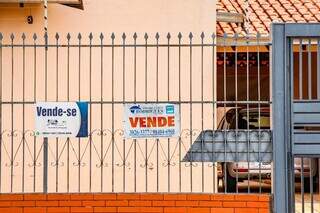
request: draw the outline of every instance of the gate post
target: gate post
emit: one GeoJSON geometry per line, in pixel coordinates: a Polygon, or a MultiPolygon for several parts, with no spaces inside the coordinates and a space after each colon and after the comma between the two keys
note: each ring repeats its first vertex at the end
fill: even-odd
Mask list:
{"type": "Polygon", "coordinates": [[[272,118],[273,140],[273,156],[274,168],[273,184],[274,192],[274,213],[289,213],[293,212],[294,207],[288,204],[294,203],[292,199],[290,189],[293,188],[288,185],[292,183],[290,180],[292,177],[291,173],[292,169],[290,165],[292,164],[291,143],[291,112],[290,99],[291,95],[290,84],[291,74],[287,65],[289,61],[290,49],[291,45],[285,34],[285,24],[281,23],[273,23],[271,27],[272,31],[272,118]]]}

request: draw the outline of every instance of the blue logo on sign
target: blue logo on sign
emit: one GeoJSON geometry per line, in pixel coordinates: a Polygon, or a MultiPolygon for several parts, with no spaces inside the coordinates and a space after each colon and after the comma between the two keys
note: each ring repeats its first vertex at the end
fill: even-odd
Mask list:
{"type": "Polygon", "coordinates": [[[174,106],[173,105],[170,105],[166,106],[166,114],[174,114],[174,106]]]}
{"type": "Polygon", "coordinates": [[[139,113],[137,112],[141,111],[141,107],[139,105],[135,105],[131,107],[130,106],[130,111],[132,114],[139,113]]]}

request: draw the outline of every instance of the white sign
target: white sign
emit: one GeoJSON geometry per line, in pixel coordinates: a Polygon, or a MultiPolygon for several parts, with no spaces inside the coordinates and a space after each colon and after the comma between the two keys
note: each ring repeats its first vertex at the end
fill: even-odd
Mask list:
{"type": "Polygon", "coordinates": [[[178,137],[180,134],[180,122],[179,105],[175,104],[125,104],[124,111],[124,134],[125,138],[147,138],[170,137],[178,137]]]}
{"type": "Polygon", "coordinates": [[[88,137],[88,102],[37,102],[35,108],[35,132],[37,136],[50,137],[88,137]]]}

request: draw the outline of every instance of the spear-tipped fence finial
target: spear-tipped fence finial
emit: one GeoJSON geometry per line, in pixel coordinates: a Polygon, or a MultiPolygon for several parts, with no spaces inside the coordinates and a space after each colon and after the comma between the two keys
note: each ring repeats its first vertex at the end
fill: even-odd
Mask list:
{"type": "Polygon", "coordinates": [[[101,41],[102,40],[104,39],[104,36],[102,32],[101,32],[99,37],[101,41]]]}
{"type": "Polygon", "coordinates": [[[60,37],[58,33],[56,33],[55,36],[56,40],[59,40],[60,37]]]}
{"type": "Polygon", "coordinates": [[[112,40],[116,39],[115,38],[115,34],[116,33],[112,32],[111,37],[112,40]]]}
{"type": "Polygon", "coordinates": [[[37,40],[37,35],[38,34],[34,33],[32,38],[33,38],[34,41],[37,40]]]}
{"type": "Polygon", "coordinates": [[[15,37],[13,33],[10,34],[10,39],[13,41],[15,37]]]}
{"type": "Polygon", "coordinates": [[[44,33],[45,45],[47,49],[48,41],[48,33],[44,32],[46,33],[44,33]]]}
{"type": "Polygon", "coordinates": [[[192,32],[190,32],[189,35],[190,43],[191,41],[193,37],[193,36],[192,32]]]}
{"type": "Polygon", "coordinates": [[[205,36],[204,32],[203,31],[200,35],[201,40],[203,41],[205,36]]]}
{"type": "Polygon", "coordinates": [[[214,40],[216,36],[215,33],[212,33],[211,38],[214,40]]]}
{"type": "Polygon", "coordinates": [[[168,32],[167,37],[168,40],[170,40],[171,36],[170,32],[168,32]]]}

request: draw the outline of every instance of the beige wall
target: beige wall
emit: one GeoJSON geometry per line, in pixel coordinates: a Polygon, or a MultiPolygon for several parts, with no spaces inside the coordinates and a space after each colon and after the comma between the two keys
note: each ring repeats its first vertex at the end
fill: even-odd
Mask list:
{"type": "MultiPolygon", "coordinates": [[[[58,32],[63,34],[68,32],[73,33],[79,32],[86,33],[90,32],[97,33],[101,32],[108,33],[114,32],[118,34],[123,32],[130,33],[136,32],[140,34],[145,32],[152,33],[158,32],[162,34],[170,31],[173,35],[179,32],[186,33],[193,32],[198,33],[202,31],[212,33],[215,31],[215,15],[216,11],[215,6],[215,0],[153,0],[84,0],[84,11],[57,4],[49,4],[49,31],[52,33],[58,32]]],[[[6,4],[0,7],[0,27],[2,32],[6,33],[13,32],[18,33],[23,32],[32,33],[36,32],[41,33],[43,29],[42,9],[42,5],[32,5],[26,4],[24,8],[6,4]],[[30,25],[26,23],[26,16],[31,14],[34,16],[34,24],[30,25]]]]}
{"type": "MultiPolygon", "coordinates": [[[[154,34],[158,31],[161,36],[160,43],[167,43],[166,32],[172,33],[171,43],[177,44],[177,32],[183,32],[182,44],[189,44],[188,33],[193,32],[194,36],[193,43],[199,43],[202,30],[206,33],[205,43],[212,43],[211,35],[215,30],[215,0],[209,0],[88,0],[84,0],[84,11],[56,4],[49,4],[49,22],[50,44],[54,43],[53,35],[58,31],[61,38],[59,42],[65,44],[66,33],[72,33],[71,44],[77,44],[76,34],[81,31],[83,38],[82,44],[88,44],[88,32],[94,33],[94,43],[99,43],[98,36],[102,31],[105,35],[104,44],[110,44],[111,31],[116,33],[116,44],[122,44],[121,34],[125,31],[128,37],[127,42],[132,44],[133,32],[138,32],[138,43],[144,44],[143,34],[148,31],[150,44],[155,44],[154,34]]],[[[77,192],[79,180],[77,162],[79,145],[82,158],[80,191],[89,191],[90,163],[91,165],[92,191],[101,191],[101,170],[98,165],[102,142],[106,154],[103,181],[103,192],[112,191],[112,164],[110,144],[111,116],[111,105],[104,105],[102,118],[106,135],[102,141],[100,136],[95,134],[91,141],[87,138],[79,141],[72,138],[69,151],[70,191],[77,192]],[[92,162],[89,159],[90,142],[92,151],[92,162]]],[[[66,87],[69,82],[70,89],[70,100],[78,100],[78,92],[81,91],[81,100],[89,100],[89,81],[90,61],[89,48],[81,48],[81,85],[78,84],[79,68],[78,47],[70,48],[70,81],[67,82],[67,47],[60,47],[58,58],[56,48],[50,47],[48,51],[48,101],[57,101],[67,101],[66,87]]],[[[146,175],[148,179],[148,191],[156,191],[156,177],[159,176],[159,191],[168,191],[168,167],[166,163],[168,144],[167,138],[159,141],[159,175],[156,169],[156,140],[150,138],[147,150],[150,165],[146,171],[144,166],[145,148],[146,140],[138,140],[137,145],[137,191],[145,191],[146,175]]],[[[0,31],[4,33],[4,43],[9,44],[9,35],[12,31],[17,36],[23,32],[27,33],[28,38],[26,42],[30,44],[30,35],[35,32],[39,34],[43,33],[42,5],[26,5],[24,9],[3,4],[0,10],[0,31]],[[30,25],[26,23],[26,15],[34,15],[34,24],[30,25]]],[[[133,140],[127,140],[125,149],[122,138],[118,130],[122,129],[123,106],[118,104],[114,111],[115,122],[114,127],[117,132],[115,139],[115,154],[114,165],[115,191],[123,191],[123,179],[125,170],[126,192],[134,192],[134,163],[133,140]],[[129,163],[124,170],[121,165],[124,156],[129,163]]],[[[12,53],[10,47],[4,47],[2,51],[1,63],[2,67],[2,100],[11,101],[11,91],[15,101],[22,102],[23,70],[23,49],[17,46],[12,53]],[[11,54],[13,54],[13,70],[11,54]]],[[[44,47],[37,48],[37,54],[30,45],[25,52],[25,101],[44,101],[44,70],[44,47]],[[33,94],[36,85],[36,98],[33,94]],[[36,57],[36,67],[34,61],[36,57]]],[[[111,47],[104,47],[102,58],[100,47],[94,47],[92,51],[91,64],[92,79],[91,86],[93,101],[99,101],[102,95],[100,91],[103,84],[103,98],[106,102],[111,100],[112,83],[111,78],[111,47]],[[103,79],[101,83],[101,63],[103,67],[103,79]]],[[[200,74],[201,66],[201,47],[193,47],[192,70],[192,92],[193,100],[201,101],[201,81],[203,80],[204,94],[204,100],[212,101],[214,65],[213,60],[213,47],[204,47],[203,70],[203,79],[200,74]]],[[[181,155],[179,160],[179,140],[175,138],[170,140],[170,157],[173,163],[170,172],[170,191],[179,192],[179,177],[181,177],[182,185],[181,191],[190,192],[191,172],[190,166],[180,162],[190,146],[190,136],[184,131],[181,143],[181,155]],[[179,164],[183,167],[179,174],[179,164]]],[[[56,192],[56,179],[58,183],[58,191],[65,192],[67,185],[67,152],[65,147],[66,139],[50,140],[49,165],[49,191],[56,192]],[[58,153],[60,163],[57,180],[55,167],[53,163],[58,153]]],[[[170,47],[170,84],[168,89],[167,74],[168,61],[167,48],[162,46],[159,50],[159,99],[165,101],[169,90],[171,100],[178,101],[178,48],[170,47]]],[[[122,59],[123,47],[116,47],[114,54],[114,99],[121,102],[123,98],[123,61],[126,68],[126,100],[133,100],[133,63],[134,53],[132,47],[126,47],[126,61],[122,59]]],[[[145,79],[145,49],[140,46],[137,50],[137,100],[145,101],[145,81],[148,85],[148,100],[155,100],[156,88],[156,47],[148,48],[148,80],[145,79]]],[[[34,155],[41,152],[42,138],[35,140],[28,135],[25,144],[25,168],[25,191],[33,191],[33,183],[34,179],[32,161],[34,155]]],[[[204,121],[203,129],[212,129],[214,120],[212,103],[204,105],[204,113],[201,117],[201,105],[193,104],[192,119],[193,141],[202,130],[201,122],[204,121]]],[[[13,120],[13,130],[23,130],[22,104],[15,104],[12,111],[11,105],[4,105],[2,109],[2,130],[11,130],[13,120]]],[[[188,46],[181,48],[181,94],[182,100],[188,101],[190,97],[190,50],[188,46]]],[[[13,168],[13,191],[22,192],[22,146],[19,146],[22,138],[21,134],[14,137],[14,150],[17,154],[15,160],[18,164],[13,168]]],[[[2,155],[2,192],[10,192],[11,167],[6,166],[10,159],[8,155],[2,155]]],[[[209,192],[214,191],[214,166],[204,163],[204,191],[209,192]]],[[[202,166],[199,162],[192,170],[193,191],[201,191],[202,166]]],[[[91,130],[101,129],[101,114],[100,105],[96,105],[91,108],[92,116],[91,130]]],[[[182,130],[190,130],[190,111],[189,104],[183,104],[181,108],[182,130]]],[[[29,104],[25,106],[25,130],[34,128],[33,105],[29,104]]],[[[42,164],[36,170],[36,191],[42,191],[42,164]]],[[[3,138],[3,143],[7,150],[11,150],[11,136],[6,134],[3,138]]],[[[13,43],[21,45],[21,38],[16,38],[13,43]]],[[[42,154],[40,154],[37,162],[42,162],[42,154]]],[[[43,39],[39,38],[38,44],[43,44],[43,39]]]]}

